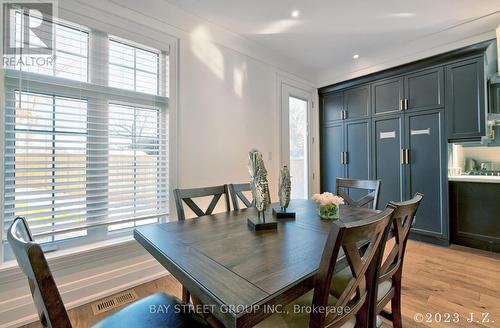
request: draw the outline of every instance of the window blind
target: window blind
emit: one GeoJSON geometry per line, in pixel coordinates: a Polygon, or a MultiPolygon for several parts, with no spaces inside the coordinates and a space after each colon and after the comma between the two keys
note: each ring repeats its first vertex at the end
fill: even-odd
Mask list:
{"type": "MultiPolygon", "coordinates": [[[[26,217],[37,241],[62,247],[83,244],[130,233],[131,227],[160,221],[168,215],[168,101],[166,88],[168,84],[168,50],[155,49],[68,22],[53,23],[55,57],[53,66],[32,67],[21,64],[5,65],[5,117],[4,234],[16,216],[26,217]]],[[[23,21],[18,16],[28,13],[9,13],[16,16],[16,36],[22,39],[23,21]]]]}

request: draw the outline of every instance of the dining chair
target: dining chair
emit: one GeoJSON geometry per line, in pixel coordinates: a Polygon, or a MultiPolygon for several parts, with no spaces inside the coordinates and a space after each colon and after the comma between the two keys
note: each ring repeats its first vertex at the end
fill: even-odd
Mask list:
{"type": "MultiPolygon", "coordinates": [[[[224,202],[226,211],[229,212],[230,208],[227,184],[217,186],[186,189],[174,189],[174,195],[178,218],[178,220],[185,220],[185,213],[183,203],[185,203],[195,214],[198,217],[211,214],[222,196],[224,196],[224,202]],[[206,210],[204,212],[193,200],[193,198],[209,197],[211,196],[212,198],[206,210]]],[[[191,293],[183,285],[182,290],[182,301],[188,303],[191,301],[191,293]]]]}
{"type": "Polygon", "coordinates": [[[230,207],[228,194],[227,185],[222,185],[218,186],[186,189],[174,189],[174,195],[178,218],[178,220],[185,220],[185,213],[183,203],[185,203],[195,214],[198,217],[211,214],[222,196],[224,196],[224,203],[226,211],[230,211],[230,207]],[[206,210],[204,212],[193,200],[193,198],[209,197],[213,196],[206,210]]]}
{"type": "Polygon", "coordinates": [[[405,252],[410,230],[415,218],[416,213],[423,198],[423,194],[417,193],[411,200],[404,202],[389,202],[389,206],[395,207],[393,216],[392,229],[389,237],[386,243],[384,252],[386,255],[378,268],[375,276],[377,280],[371,282],[375,287],[374,292],[372,295],[371,320],[374,324],[378,314],[391,321],[396,328],[402,327],[401,306],[401,293],[402,271],[405,252]],[[384,307],[391,301],[391,312],[384,311],[384,307]],[[393,247],[387,247],[390,243],[393,247]]]}
{"type": "MultiPolygon", "coordinates": [[[[11,225],[8,231],[8,241],[14,253],[20,268],[27,277],[33,300],[43,327],[66,328],[72,327],[69,317],[40,245],[33,240],[32,235],[25,219],[18,216],[11,225]]],[[[210,327],[202,317],[190,311],[175,311],[176,308],[182,309],[182,303],[175,297],[162,293],[157,293],[129,305],[99,322],[94,327],[100,328],[111,327],[187,327],[210,327]],[[149,310],[151,305],[157,306],[161,304],[162,306],[169,306],[172,310],[159,313],[155,313],[149,310]]]]}
{"type": "Polygon", "coordinates": [[[243,183],[239,184],[228,184],[228,187],[233,207],[233,210],[239,210],[240,208],[240,201],[248,208],[253,206],[253,201],[250,201],[243,192],[251,192],[251,188],[250,183],[243,183]]]}
{"type": "Polygon", "coordinates": [[[393,209],[388,207],[384,212],[375,215],[367,219],[344,223],[340,221],[333,222],[323,252],[313,289],[286,306],[285,310],[272,315],[260,323],[256,327],[262,328],[295,327],[309,327],[313,328],[336,327],[346,328],[357,327],[368,327],[369,313],[369,296],[371,292],[371,287],[367,282],[367,276],[374,274],[382,259],[382,248],[392,219],[393,209]],[[341,248],[345,257],[345,261],[350,271],[354,273],[352,278],[338,296],[331,295],[330,290],[341,248]],[[325,313],[326,311],[336,309],[331,313],[325,313]],[[304,311],[296,311],[296,309],[304,309],[304,311]]]}
{"type": "Polygon", "coordinates": [[[346,204],[359,207],[363,207],[371,203],[371,208],[377,209],[381,182],[380,180],[358,180],[354,179],[336,178],[336,194],[343,198],[346,204]],[[368,193],[363,195],[360,199],[354,200],[348,192],[352,191],[367,191],[368,193]]]}

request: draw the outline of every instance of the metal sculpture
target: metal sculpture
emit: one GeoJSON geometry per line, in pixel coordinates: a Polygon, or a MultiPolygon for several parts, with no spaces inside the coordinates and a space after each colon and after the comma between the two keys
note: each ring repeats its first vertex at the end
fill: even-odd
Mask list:
{"type": "Polygon", "coordinates": [[[291,194],[291,180],[289,168],[285,165],[283,167],[280,172],[279,181],[279,187],[278,194],[279,198],[280,208],[282,212],[286,212],[286,210],[290,202],[291,194]]]}
{"type": "Polygon", "coordinates": [[[251,179],[250,185],[255,206],[258,212],[258,216],[260,219],[260,213],[264,218],[264,212],[267,208],[270,203],[270,198],[268,182],[267,177],[267,171],[265,167],[262,155],[258,150],[254,149],[249,152],[249,162],[248,166],[251,179]]]}

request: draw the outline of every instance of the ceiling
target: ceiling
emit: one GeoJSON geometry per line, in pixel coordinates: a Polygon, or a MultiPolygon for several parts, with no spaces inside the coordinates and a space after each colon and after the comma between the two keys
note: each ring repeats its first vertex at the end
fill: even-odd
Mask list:
{"type": "Polygon", "coordinates": [[[317,74],[336,67],[341,67],[346,71],[358,70],[395,56],[404,56],[416,51],[423,51],[429,48],[493,31],[500,23],[500,0],[379,0],[375,1],[359,0],[282,0],[278,1],[268,0],[166,0],[170,3],[201,18],[245,37],[311,68],[317,74]],[[299,17],[291,18],[291,12],[295,9],[300,11],[299,17]],[[353,54],[359,54],[359,59],[353,60],[353,54]]]}

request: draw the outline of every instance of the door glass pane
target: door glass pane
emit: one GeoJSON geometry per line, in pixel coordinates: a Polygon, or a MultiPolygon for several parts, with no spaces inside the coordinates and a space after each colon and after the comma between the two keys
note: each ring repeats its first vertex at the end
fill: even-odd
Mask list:
{"type": "Polygon", "coordinates": [[[289,125],[290,163],[291,185],[291,199],[308,199],[308,163],[307,120],[308,106],[307,101],[289,96],[289,125]]]}

